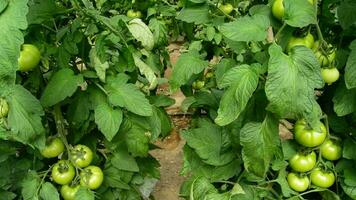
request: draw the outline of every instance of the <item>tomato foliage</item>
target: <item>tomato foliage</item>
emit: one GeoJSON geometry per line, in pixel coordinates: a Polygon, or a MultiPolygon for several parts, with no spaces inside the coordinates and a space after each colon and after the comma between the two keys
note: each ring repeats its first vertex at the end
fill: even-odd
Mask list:
{"type": "Polygon", "coordinates": [[[278,199],[356,199],[356,175],[353,168],[356,161],[356,32],[355,1],[350,0],[134,0],[3,0],[0,5],[0,196],[5,199],[95,199],[116,200],[148,199],[160,177],[158,161],[149,154],[155,141],[168,135],[173,127],[165,108],[175,104],[173,99],[160,94],[159,86],[168,84],[172,93],[181,90],[185,97],[180,109],[192,115],[191,127],[180,133],[186,143],[183,149],[184,162],[180,173],[188,177],[181,187],[180,195],[184,198],[197,200],[278,199]],[[167,46],[172,42],[180,45],[180,56],[172,67],[167,46]],[[171,76],[168,81],[164,75],[167,68],[171,68],[171,76]],[[55,137],[58,145],[51,144],[55,137]]]}
{"type": "Polygon", "coordinates": [[[124,1],[50,0],[28,0],[11,1],[5,0],[0,3],[1,40],[0,45],[0,119],[0,191],[1,199],[35,199],[54,200],[62,198],[69,199],[131,199],[148,198],[159,177],[158,162],[149,154],[149,150],[155,147],[151,143],[168,134],[172,128],[172,124],[164,108],[173,104],[174,100],[156,93],[158,85],[168,82],[163,76],[165,69],[170,66],[169,55],[166,48],[170,32],[164,21],[175,14],[175,9],[164,9],[169,2],[124,1]],[[129,17],[125,14],[133,9],[142,16],[129,17]],[[163,7],[156,10],[156,6],[163,7]]]}

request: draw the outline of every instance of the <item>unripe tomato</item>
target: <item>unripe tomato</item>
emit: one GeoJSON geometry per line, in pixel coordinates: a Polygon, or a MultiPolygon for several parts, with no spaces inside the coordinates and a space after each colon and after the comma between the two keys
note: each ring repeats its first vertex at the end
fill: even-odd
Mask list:
{"type": "Polygon", "coordinates": [[[324,171],[319,168],[317,168],[313,170],[310,175],[310,178],[313,185],[323,188],[327,188],[331,187],[334,184],[335,180],[335,176],[333,172],[329,171],[324,171]]]}
{"type": "Polygon", "coordinates": [[[320,147],[320,151],[322,156],[323,157],[328,160],[333,161],[340,159],[340,158],[342,155],[342,148],[340,144],[335,141],[328,139],[330,140],[325,141],[320,147]]]}
{"type": "Polygon", "coordinates": [[[73,179],[75,175],[75,170],[72,164],[67,160],[60,160],[53,166],[51,176],[54,181],[55,182],[61,185],[65,185],[70,183],[73,179]]]}
{"type": "Polygon", "coordinates": [[[87,166],[80,174],[80,184],[92,190],[94,190],[100,187],[103,181],[103,176],[104,176],[102,171],[99,167],[95,166],[87,166]]]}
{"type": "Polygon", "coordinates": [[[74,165],[78,167],[85,167],[89,166],[92,161],[93,157],[93,153],[91,149],[88,147],[84,145],[80,144],[77,144],[71,151],[71,158],[73,162],[74,165]]]}
{"type": "Polygon", "coordinates": [[[214,75],[214,73],[213,72],[209,72],[205,74],[205,78],[208,79],[212,78],[214,75]]]}
{"type": "Polygon", "coordinates": [[[204,87],[205,83],[204,81],[196,80],[198,81],[194,81],[192,85],[193,89],[198,90],[202,89],[204,87]]]}
{"type": "Polygon", "coordinates": [[[63,185],[60,190],[61,195],[64,200],[75,200],[75,196],[80,187],[80,185],[71,186],[67,185],[63,185]]]}
{"type": "Polygon", "coordinates": [[[31,44],[26,44],[22,45],[22,50],[20,53],[20,57],[18,58],[19,70],[19,71],[24,72],[30,71],[34,69],[39,63],[41,58],[41,54],[37,47],[31,44]]]}
{"type": "Polygon", "coordinates": [[[229,3],[225,3],[227,4],[221,4],[219,7],[220,10],[227,15],[229,15],[234,9],[234,7],[229,3]]]}
{"type": "Polygon", "coordinates": [[[64,144],[60,138],[56,137],[56,138],[49,139],[47,143],[46,144],[45,148],[41,151],[42,156],[46,158],[53,158],[58,156],[63,152],[64,152],[65,147],[64,144]]]}
{"type": "Polygon", "coordinates": [[[297,142],[302,145],[306,147],[315,147],[321,145],[324,141],[327,135],[326,127],[325,126],[322,122],[319,122],[320,127],[321,131],[317,131],[309,128],[305,120],[298,120],[295,125],[294,130],[294,136],[297,142]]]}
{"type": "Polygon", "coordinates": [[[6,117],[8,113],[9,109],[9,106],[6,100],[2,98],[0,98],[0,118],[6,117]]]}
{"type": "Polygon", "coordinates": [[[314,151],[313,151],[308,154],[298,153],[293,156],[289,161],[290,166],[294,171],[299,172],[307,172],[313,169],[316,163],[316,155],[314,151]]]}
{"type": "Polygon", "coordinates": [[[272,6],[272,13],[274,17],[280,20],[282,20],[282,19],[284,15],[284,9],[283,0],[275,0],[272,6]]]}
{"type": "Polygon", "coordinates": [[[134,11],[133,9],[129,9],[131,10],[128,10],[127,15],[128,17],[133,18],[141,18],[142,17],[142,13],[139,11],[134,11]]]}
{"type": "Polygon", "coordinates": [[[298,46],[306,46],[308,48],[312,48],[314,44],[314,38],[312,34],[310,33],[309,33],[304,37],[291,37],[291,38],[288,43],[287,48],[288,53],[293,47],[298,46]]]}
{"type": "Polygon", "coordinates": [[[301,176],[297,174],[292,172],[287,175],[287,181],[290,187],[294,190],[298,192],[302,192],[307,190],[309,186],[309,180],[307,176],[301,176]]]}
{"type": "Polygon", "coordinates": [[[331,68],[322,68],[321,71],[321,75],[324,81],[329,85],[330,85],[338,80],[340,76],[340,74],[337,68],[333,67],[331,68]]]}

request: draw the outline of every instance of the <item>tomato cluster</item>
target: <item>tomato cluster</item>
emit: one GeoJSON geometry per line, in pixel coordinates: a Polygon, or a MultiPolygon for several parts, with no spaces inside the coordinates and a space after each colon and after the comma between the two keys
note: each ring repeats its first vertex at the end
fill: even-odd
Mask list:
{"type": "Polygon", "coordinates": [[[322,188],[328,188],[332,186],[336,180],[335,173],[322,164],[323,162],[322,158],[331,161],[337,161],[341,156],[342,151],[341,146],[338,142],[328,138],[327,130],[325,126],[322,122],[319,122],[319,130],[315,130],[309,127],[305,120],[299,120],[295,123],[294,134],[295,140],[301,145],[304,150],[297,153],[289,159],[289,166],[292,171],[287,176],[287,182],[292,189],[298,192],[304,192],[312,185],[322,188]],[[318,157],[315,151],[318,151],[320,156],[318,157]]]}
{"type": "MultiPolygon", "coordinates": [[[[85,145],[79,144],[73,147],[69,147],[68,159],[62,159],[53,165],[51,171],[51,177],[53,181],[61,186],[60,193],[64,200],[71,200],[75,199],[76,192],[78,191],[81,186],[93,190],[98,189],[101,185],[104,179],[104,175],[100,167],[90,165],[93,159],[93,153],[91,149],[85,145]],[[76,174],[77,170],[81,170],[80,174],[76,174]],[[79,182],[76,177],[79,177],[79,182]]],[[[47,143],[45,147],[41,152],[42,156],[46,158],[53,158],[58,157],[65,152],[65,145],[61,139],[57,137],[53,138],[49,138],[47,143]]]]}

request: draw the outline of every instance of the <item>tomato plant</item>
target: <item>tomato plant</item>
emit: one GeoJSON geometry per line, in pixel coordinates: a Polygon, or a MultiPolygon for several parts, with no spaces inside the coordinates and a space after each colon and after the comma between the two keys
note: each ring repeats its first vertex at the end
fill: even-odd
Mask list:
{"type": "Polygon", "coordinates": [[[159,151],[157,141],[167,137],[173,129],[185,141],[180,175],[185,175],[179,196],[186,199],[202,200],[207,199],[356,199],[354,168],[356,147],[356,67],[355,2],[350,0],[313,1],[309,0],[169,0],[157,1],[134,0],[99,1],[77,0],[51,1],[29,0],[6,1],[0,2],[0,121],[0,193],[2,199],[60,199],[62,187],[85,199],[125,200],[158,199],[153,192],[160,178],[159,161],[151,154],[151,150],[159,151]],[[190,124],[184,127],[173,128],[170,114],[185,118],[190,124]],[[52,151],[50,138],[58,137],[63,143],[52,151]],[[67,179],[58,178],[55,174],[69,174],[67,179]],[[76,149],[83,144],[87,147],[76,149]]]}
{"type": "Polygon", "coordinates": [[[89,166],[85,168],[80,174],[81,179],[80,180],[81,185],[93,190],[98,189],[101,185],[103,181],[104,177],[102,170],[99,167],[95,166],[89,166]]]}
{"type": "Polygon", "coordinates": [[[59,156],[63,151],[64,153],[65,147],[61,139],[57,137],[54,138],[50,138],[47,140],[45,148],[41,151],[42,156],[46,158],[53,158],[59,156]]]}
{"type": "Polygon", "coordinates": [[[287,180],[290,187],[294,190],[298,192],[302,192],[307,190],[309,186],[309,182],[310,182],[308,177],[306,176],[299,176],[298,174],[294,173],[289,173],[287,176],[287,180]]]}
{"type": "Polygon", "coordinates": [[[54,181],[55,182],[61,185],[65,185],[70,183],[73,179],[75,175],[75,170],[72,164],[67,160],[61,160],[54,164],[54,165],[52,169],[51,176],[54,181]]]}
{"type": "Polygon", "coordinates": [[[93,157],[93,153],[91,149],[85,145],[79,144],[75,146],[74,147],[71,151],[71,160],[72,160],[74,165],[82,168],[85,167],[89,166],[92,161],[93,157]]]}
{"type": "Polygon", "coordinates": [[[313,151],[307,154],[299,153],[298,153],[293,156],[289,161],[289,164],[292,169],[297,172],[307,172],[313,169],[316,163],[316,155],[314,151],[313,151]]]}

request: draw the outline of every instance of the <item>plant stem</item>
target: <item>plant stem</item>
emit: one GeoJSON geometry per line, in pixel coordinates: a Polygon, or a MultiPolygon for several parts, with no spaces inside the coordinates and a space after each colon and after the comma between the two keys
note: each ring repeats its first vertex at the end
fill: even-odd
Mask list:
{"type": "Polygon", "coordinates": [[[279,37],[284,28],[288,25],[284,22],[281,28],[279,29],[274,38],[274,41],[276,41],[279,37]]]}

